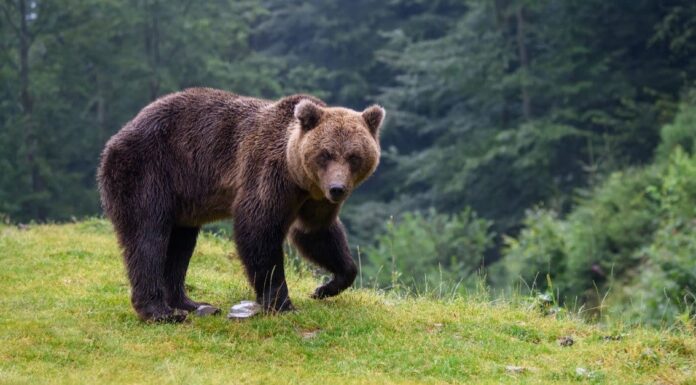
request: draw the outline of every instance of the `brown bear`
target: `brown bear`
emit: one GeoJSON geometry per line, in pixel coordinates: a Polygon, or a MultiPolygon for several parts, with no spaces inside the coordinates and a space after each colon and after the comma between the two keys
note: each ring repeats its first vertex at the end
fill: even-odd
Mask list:
{"type": "Polygon", "coordinates": [[[102,154],[97,177],[104,211],[113,224],[122,248],[132,292],[132,305],[142,320],[182,322],[188,312],[211,313],[220,310],[208,304],[191,300],[186,293],[184,280],[201,225],[232,216],[237,251],[259,303],[265,310],[273,312],[292,310],[283,268],[283,242],[287,236],[303,256],[332,273],[332,280],[316,289],[312,297],[323,298],[337,295],[352,284],[357,273],[338,214],[343,202],[357,186],[375,171],[380,155],[378,135],[385,113],[382,107],[374,105],[360,112],[338,107],[329,107],[319,99],[306,95],[293,95],[274,101],[241,96],[214,89],[196,88],[164,96],[147,106],[108,141],[102,154]]]}

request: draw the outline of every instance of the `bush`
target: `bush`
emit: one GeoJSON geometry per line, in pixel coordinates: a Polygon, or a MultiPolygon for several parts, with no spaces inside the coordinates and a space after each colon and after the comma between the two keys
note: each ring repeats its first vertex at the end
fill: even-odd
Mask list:
{"type": "Polygon", "coordinates": [[[614,174],[592,194],[590,198],[581,202],[565,219],[559,219],[555,212],[542,209],[528,211],[524,227],[517,238],[506,238],[505,256],[502,262],[507,271],[507,276],[535,283],[535,288],[541,291],[549,290],[547,276],[551,279],[559,299],[572,302],[576,298],[591,309],[599,305],[608,291],[609,306],[631,319],[656,324],[675,321],[681,317],[694,318],[696,302],[696,155],[690,156],[678,146],[666,164],[614,174]]]}
{"type": "Polygon", "coordinates": [[[386,233],[377,237],[374,245],[366,250],[367,262],[363,270],[365,275],[377,286],[394,288],[403,285],[415,290],[422,291],[443,283],[456,284],[462,282],[468,283],[476,274],[482,264],[484,252],[492,245],[493,234],[490,230],[492,222],[478,217],[472,210],[467,209],[456,215],[438,214],[432,209],[426,213],[407,212],[398,220],[391,220],[387,225],[386,233]]]}
{"type": "Polygon", "coordinates": [[[696,301],[696,156],[689,156],[678,147],[670,158],[666,172],[660,184],[650,188],[650,192],[660,203],[660,225],[650,244],[640,250],[637,256],[644,261],[641,271],[621,294],[624,299],[622,308],[634,316],[642,318],[651,323],[674,322],[682,313],[692,318],[696,315],[694,308],[696,301]]]}
{"type": "Polygon", "coordinates": [[[681,105],[673,123],[665,125],[661,130],[661,143],[658,148],[658,156],[664,159],[668,158],[673,151],[679,147],[690,155],[696,153],[696,88],[687,93],[681,105]]]}
{"type": "Polygon", "coordinates": [[[649,242],[657,226],[658,206],[647,190],[657,179],[657,168],[648,168],[614,173],[586,199],[578,203],[577,208],[564,219],[560,220],[555,212],[539,209],[528,212],[524,228],[517,238],[507,238],[504,263],[511,278],[523,278],[527,283],[534,281],[537,288],[543,291],[548,289],[547,274],[551,279],[561,300],[579,300],[583,303],[590,303],[600,299],[597,290],[604,292],[613,277],[624,277],[641,262],[635,253],[649,242]]]}
{"type": "Polygon", "coordinates": [[[549,282],[561,282],[565,274],[567,261],[567,222],[558,219],[556,211],[539,208],[527,211],[524,227],[517,238],[509,237],[504,238],[506,247],[504,260],[505,276],[508,281],[520,279],[531,289],[542,291],[547,291],[549,282]]]}
{"type": "Polygon", "coordinates": [[[568,289],[566,293],[568,297],[578,298],[583,302],[596,306],[611,282],[631,274],[641,261],[636,255],[636,251],[648,244],[658,224],[658,209],[657,204],[651,195],[647,193],[648,187],[658,183],[661,167],[649,167],[644,169],[635,169],[612,174],[605,183],[595,190],[590,198],[580,203],[577,207],[567,218],[569,231],[567,235],[567,266],[563,283],[568,289]]]}

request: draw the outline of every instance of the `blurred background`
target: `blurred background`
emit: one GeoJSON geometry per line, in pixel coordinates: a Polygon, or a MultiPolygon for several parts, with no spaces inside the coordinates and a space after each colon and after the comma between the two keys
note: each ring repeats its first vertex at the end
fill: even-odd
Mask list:
{"type": "Polygon", "coordinates": [[[257,97],[276,98],[298,92],[314,94],[331,104],[361,109],[374,102],[386,106],[388,119],[382,133],[383,159],[377,174],[355,193],[343,213],[356,259],[360,257],[364,286],[428,293],[434,288],[461,291],[484,282],[495,290],[528,290],[552,301],[597,313],[609,309],[634,320],[656,324],[695,316],[696,286],[696,40],[696,3],[692,0],[325,0],[321,1],[65,0],[0,0],[0,211],[5,221],[15,223],[67,221],[101,214],[94,178],[99,154],[107,139],[149,102],[167,93],[195,86],[210,86],[257,97]]]}

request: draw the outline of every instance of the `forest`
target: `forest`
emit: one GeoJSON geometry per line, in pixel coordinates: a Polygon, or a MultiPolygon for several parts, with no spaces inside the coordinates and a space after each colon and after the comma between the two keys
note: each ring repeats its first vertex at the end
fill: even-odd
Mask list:
{"type": "Polygon", "coordinates": [[[262,98],[276,98],[295,93],[311,93],[329,103],[360,110],[371,103],[383,104],[388,116],[381,136],[382,158],[378,172],[350,198],[342,214],[356,259],[360,258],[364,284],[386,290],[425,292],[439,286],[466,291],[483,281],[495,291],[521,290],[594,316],[612,312],[632,321],[658,325],[696,317],[696,3],[691,0],[309,0],[215,0],[1,0],[0,27],[0,212],[3,221],[15,224],[61,222],[101,215],[94,173],[105,141],[147,104],[162,95],[189,87],[206,86],[262,98]]]}

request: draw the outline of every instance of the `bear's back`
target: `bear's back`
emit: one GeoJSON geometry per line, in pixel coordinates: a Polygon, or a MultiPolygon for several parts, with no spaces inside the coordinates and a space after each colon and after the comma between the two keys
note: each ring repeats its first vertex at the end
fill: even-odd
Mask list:
{"type": "Polygon", "coordinates": [[[208,221],[226,213],[236,193],[244,183],[252,183],[265,175],[281,176],[286,174],[286,145],[294,118],[294,108],[302,99],[309,99],[320,105],[325,105],[322,101],[309,95],[293,95],[274,101],[242,96],[225,91],[207,88],[193,88],[161,97],[144,108],[109,140],[103,153],[98,178],[105,210],[111,216],[113,203],[120,199],[119,207],[133,207],[136,200],[137,207],[144,208],[153,202],[165,202],[168,196],[174,197],[178,220],[193,225],[208,221]]]}

